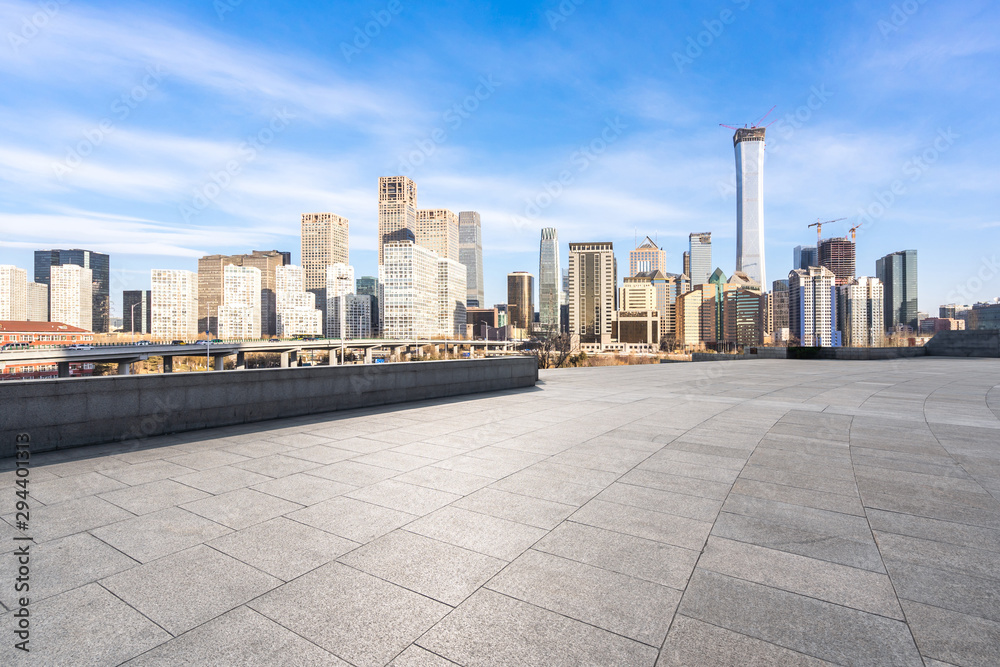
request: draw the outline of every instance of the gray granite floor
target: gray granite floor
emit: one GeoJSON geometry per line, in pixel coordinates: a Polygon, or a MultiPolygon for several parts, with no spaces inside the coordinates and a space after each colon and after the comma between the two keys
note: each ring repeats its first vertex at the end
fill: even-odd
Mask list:
{"type": "Polygon", "coordinates": [[[0,593],[3,665],[657,665],[999,665],[1000,657],[1000,361],[917,359],[888,362],[760,361],[542,371],[538,388],[259,424],[34,456],[32,469],[31,656],[13,650],[14,479],[10,460],[0,461],[0,593]]]}

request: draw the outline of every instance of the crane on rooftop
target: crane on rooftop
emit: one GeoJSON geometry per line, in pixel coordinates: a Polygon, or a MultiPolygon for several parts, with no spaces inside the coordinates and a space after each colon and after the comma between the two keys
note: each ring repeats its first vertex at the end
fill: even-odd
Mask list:
{"type": "Polygon", "coordinates": [[[841,221],[847,218],[841,218],[833,220],[825,221],[820,221],[819,219],[814,223],[808,225],[809,228],[816,227],[817,229],[817,251],[821,240],[821,234],[822,226],[826,224],[830,224],[841,221]]]}
{"type": "MultiPolygon", "coordinates": [[[[760,127],[762,122],[771,114],[776,107],[776,104],[762,117],[749,125],[745,124],[742,128],[726,124],[720,124],[720,126],[731,129],[735,131],[741,129],[754,129],[760,127]]],[[[773,121],[764,128],[768,127],[776,121],[773,121]]]]}
{"type": "Polygon", "coordinates": [[[857,225],[849,229],[849,233],[851,237],[851,241],[854,242],[856,241],[856,230],[860,228],[862,226],[863,222],[862,222],[857,225]]]}

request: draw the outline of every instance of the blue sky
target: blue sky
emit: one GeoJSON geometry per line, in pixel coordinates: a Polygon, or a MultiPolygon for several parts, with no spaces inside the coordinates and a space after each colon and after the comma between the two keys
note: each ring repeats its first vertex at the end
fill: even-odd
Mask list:
{"type": "Polygon", "coordinates": [[[351,262],[359,275],[376,274],[377,178],[405,172],[418,182],[420,206],[482,212],[487,301],[503,302],[507,271],[537,271],[539,230],[556,226],[565,257],[568,242],[612,240],[623,276],[635,236],[652,235],[667,250],[670,269],[679,271],[689,232],[713,231],[715,264],[728,274],[735,266],[735,179],[731,132],[718,125],[751,123],[772,107],[765,170],[765,218],[768,280],[788,274],[793,246],[816,241],[808,222],[847,217],[824,232],[842,235],[868,211],[858,237],[858,273],[872,275],[876,257],[911,247],[919,250],[921,308],[934,314],[941,302],[982,300],[1000,295],[1000,144],[996,128],[1000,75],[1000,6],[988,0],[812,3],[754,0],[703,2],[417,2],[405,1],[265,3],[253,0],[206,0],[164,3],[0,0],[0,261],[30,268],[33,249],[78,246],[111,253],[115,306],[123,289],[148,288],[150,268],[195,268],[199,255],[277,248],[299,254],[299,214],[329,210],[351,219],[351,262]]]}

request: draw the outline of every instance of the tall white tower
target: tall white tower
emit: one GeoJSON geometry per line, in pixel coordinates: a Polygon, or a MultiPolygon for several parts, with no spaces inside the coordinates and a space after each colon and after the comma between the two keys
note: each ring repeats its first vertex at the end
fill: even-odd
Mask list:
{"type": "Polygon", "coordinates": [[[737,192],[737,247],[736,270],[744,272],[753,280],[766,286],[763,202],[763,165],[765,145],[765,127],[753,127],[737,129],[733,138],[735,151],[737,192]]]}

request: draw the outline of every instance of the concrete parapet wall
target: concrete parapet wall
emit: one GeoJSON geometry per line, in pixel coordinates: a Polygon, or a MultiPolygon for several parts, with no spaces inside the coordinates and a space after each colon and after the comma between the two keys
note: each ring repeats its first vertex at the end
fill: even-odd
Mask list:
{"type": "Polygon", "coordinates": [[[937,333],[926,345],[927,353],[933,356],[968,357],[1000,357],[1000,330],[971,330],[969,331],[945,331],[937,333]]]}
{"type": "Polygon", "coordinates": [[[28,433],[34,452],[145,438],[150,436],[296,416],[491,391],[534,386],[539,375],[534,357],[508,357],[491,359],[252,370],[222,372],[124,376],[33,381],[0,382],[0,458],[14,455],[16,434],[28,433]]]}

